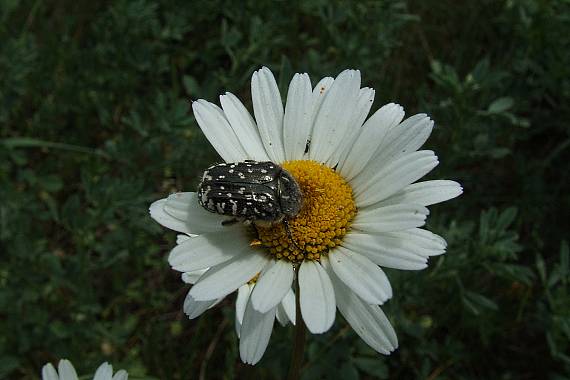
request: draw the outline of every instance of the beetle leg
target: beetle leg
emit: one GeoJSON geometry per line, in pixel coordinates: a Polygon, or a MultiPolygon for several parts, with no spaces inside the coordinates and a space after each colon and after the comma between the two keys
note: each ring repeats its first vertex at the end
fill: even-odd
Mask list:
{"type": "Polygon", "coordinates": [[[283,223],[288,237],[289,239],[292,243],[299,251],[303,252],[303,248],[302,250],[296,243],[292,235],[289,224],[287,219],[283,219],[283,223]]]}

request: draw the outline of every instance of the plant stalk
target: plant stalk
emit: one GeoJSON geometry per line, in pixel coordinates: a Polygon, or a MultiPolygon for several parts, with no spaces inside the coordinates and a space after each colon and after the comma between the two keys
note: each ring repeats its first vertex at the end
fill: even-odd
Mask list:
{"type": "Polygon", "coordinates": [[[289,371],[287,379],[290,380],[300,380],[300,373],[304,356],[306,329],[301,313],[300,304],[300,289],[298,275],[298,267],[297,269],[295,279],[295,300],[296,308],[295,335],[289,371]]]}

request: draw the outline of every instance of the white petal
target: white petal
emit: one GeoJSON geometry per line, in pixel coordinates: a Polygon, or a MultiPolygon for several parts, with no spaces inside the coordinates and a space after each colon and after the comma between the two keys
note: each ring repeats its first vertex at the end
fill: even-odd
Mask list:
{"type": "Polygon", "coordinates": [[[110,380],[112,379],[113,371],[113,366],[106,362],[103,362],[98,368],[95,373],[93,380],[110,380]]]}
{"type": "Polygon", "coordinates": [[[361,208],[368,206],[385,199],[402,189],[406,186],[424,176],[438,164],[437,156],[431,151],[418,151],[401,157],[391,162],[384,167],[378,173],[369,173],[366,167],[352,182],[357,206],[361,208]],[[366,175],[371,176],[366,179],[366,175]]]}
{"type": "MultiPolygon", "coordinates": [[[[165,204],[164,205],[164,211],[173,217],[181,221],[190,221],[190,208],[197,205],[196,210],[202,209],[198,216],[209,214],[210,217],[216,217],[215,214],[210,213],[204,209],[199,204],[197,194],[193,192],[182,192],[169,195],[165,204]]],[[[219,216],[214,220],[213,218],[211,223],[221,224],[219,216]]]]}
{"type": "Polygon", "coordinates": [[[336,247],[329,255],[329,261],[333,270],[337,277],[341,280],[354,292],[362,299],[371,304],[381,304],[392,297],[392,289],[388,279],[384,272],[375,264],[365,257],[357,253],[352,252],[342,247],[336,247]]]}
{"type": "Polygon", "coordinates": [[[199,234],[216,231],[221,231],[227,228],[221,224],[223,218],[218,214],[209,212],[199,205],[197,192],[181,192],[169,195],[164,204],[164,210],[168,215],[177,220],[184,223],[192,234],[199,234]]]}
{"type": "Polygon", "coordinates": [[[357,105],[355,109],[353,110],[350,125],[350,129],[355,133],[360,130],[364,123],[369,113],[375,98],[375,90],[371,88],[365,87],[359,90],[357,105]]]}
{"type": "Polygon", "coordinates": [[[150,215],[154,220],[163,226],[178,232],[189,233],[190,231],[188,224],[184,221],[179,220],[166,213],[164,210],[164,206],[166,203],[167,199],[161,199],[152,203],[149,209],[150,215]]]}
{"type": "Polygon", "coordinates": [[[176,243],[177,245],[180,244],[185,241],[196,235],[180,234],[178,234],[176,239],[176,243]]]}
{"type": "Polygon", "coordinates": [[[231,93],[227,92],[226,94],[220,96],[220,101],[224,112],[232,128],[245,151],[249,159],[260,161],[268,161],[269,157],[266,152],[260,137],[257,127],[253,118],[246,108],[238,98],[231,93]]]}
{"type": "Polygon", "coordinates": [[[124,370],[120,370],[113,376],[112,380],[128,380],[128,373],[124,370]]]}
{"type": "Polygon", "coordinates": [[[312,122],[312,90],[310,80],[308,74],[295,74],[291,82],[288,90],[284,116],[283,135],[285,154],[285,158],[288,160],[302,159],[308,141],[311,134],[312,122]]]}
{"type": "Polygon", "coordinates": [[[404,115],[403,108],[399,105],[391,103],[382,107],[371,116],[362,127],[358,136],[345,159],[339,165],[339,169],[341,173],[346,180],[350,180],[360,173],[370,160],[374,156],[381,145],[388,131],[399,123],[402,119],[404,115]]]}
{"type": "Polygon", "coordinates": [[[288,262],[284,260],[277,260],[271,265],[266,267],[259,277],[251,297],[253,307],[258,311],[264,313],[276,306],[285,296],[290,290],[294,275],[293,266],[288,262]]]}
{"type": "Polygon", "coordinates": [[[291,288],[279,305],[277,307],[277,312],[276,316],[281,325],[284,326],[290,321],[294,326],[296,323],[296,315],[295,294],[291,288]]]}
{"type": "Polygon", "coordinates": [[[411,184],[395,194],[379,203],[379,205],[390,205],[400,203],[410,203],[419,204],[426,206],[446,201],[462,194],[463,190],[460,184],[454,181],[446,180],[430,180],[411,184]]]}
{"type": "Polygon", "coordinates": [[[276,308],[276,317],[281,326],[285,326],[289,323],[289,319],[282,304],[278,304],[276,308]]]}
{"type": "Polygon", "coordinates": [[[287,317],[292,323],[294,326],[296,323],[296,305],[295,294],[291,288],[289,291],[283,299],[281,303],[281,305],[286,313],[287,317]]]}
{"type": "Polygon", "coordinates": [[[243,318],[245,313],[246,307],[249,301],[252,290],[254,286],[247,283],[238,288],[238,294],[236,300],[235,325],[237,337],[240,338],[241,327],[243,323],[243,318]]]}
{"type": "Polygon", "coordinates": [[[192,103],[195,118],[207,139],[222,158],[227,162],[237,162],[247,160],[247,155],[245,151],[231,127],[222,110],[214,104],[201,99],[192,103]]]}
{"type": "Polygon", "coordinates": [[[313,89],[312,97],[313,96],[312,102],[313,104],[313,119],[317,115],[323,102],[325,97],[328,93],[335,79],[331,77],[323,77],[317,84],[313,89]]]}
{"type": "Polygon", "coordinates": [[[204,268],[206,269],[195,270],[197,271],[186,272],[182,273],[181,277],[182,281],[188,284],[193,284],[197,282],[197,280],[210,268],[204,268]]]}
{"type": "Polygon", "coordinates": [[[48,363],[42,367],[42,380],[59,380],[59,377],[54,367],[51,363],[48,363]]]}
{"type": "Polygon", "coordinates": [[[219,265],[209,269],[190,290],[190,294],[197,300],[209,300],[222,297],[232,292],[255,276],[266,264],[269,260],[265,254],[255,251],[246,254],[238,256],[228,262],[219,265]]]}
{"type": "Polygon", "coordinates": [[[59,361],[58,366],[59,380],[77,380],[78,378],[77,374],[73,366],[69,360],[63,359],[59,361]]]}
{"type": "Polygon", "coordinates": [[[198,233],[210,232],[223,229],[224,227],[221,223],[222,220],[219,215],[208,212],[199,205],[196,193],[188,192],[186,193],[178,193],[172,194],[167,198],[156,201],[151,205],[149,210],[152,218],[162,225],[176,231],[191,235],[198,233]]]}
{"type": "Polygon", "coordinates": [[[310,157],[311,148],[310,144],[313,139],[313,134],[314,122],[319,111],[325,98],[329,91],[332,86],[334,79],[330,77],[325,77],[319,81],[312,91],[311,110],[310,134],[308,140],[308,151],[304,153],[303,159],[309,159],[310,157]]]}
{"type": "Polygon", "coordinates": [[[265,351],[269,342],[275,318],[276,308],[272,309],[266,313],[260,313],[253,308],[250,301],[247,306],[243,320],[243,325],[241,331],[241,335],[239,347],[241,360],[245,363],[253,365],[259,362],[265,351]]]}
{"type": "Polygon", "coordinates": [[[421,255],[428,256],[440,255],[445,252],[447,245],[446,241],[442,237],[424,229],[415,228],[410,230],[395,232],[386,235],[397,237],[414,245],[414,251],[421,255]]]}
{"type": "Polygon", "coordinates": [[[327,162],[329,167],[341,166],[350,152],[353,148],[354,144],[360,133],[363,124],[369,112],[374,100],[375,94],[375,90],[366,87],[361,89],[359,93],[357,103],[352,113],[352,118],[349,123],[349,127],[346,135],[338,149],[332,155],[327,162]]]}
{"type": "Polygon", "coordinates": [[[199,316],[215,304],[220,301],[220,299],[216,299],[204,301],[197,301],[188,293],[185,299],[183,307],[184,313],[191,319],[197,318],[199,316]]]}
{"type": "Polygon", "coordinates": [[[428,231],[415,228],[409,230],[397,232],[370,234],[353,231],[345,236],[342,245],[350,250],[361,253],[380,266],[406,270],[419,270],[427,267],[427,257],[435,255],[439,255],[445,252],[446,243],[442,238],[428,231]]]}
{"type": "Polygon", "coordinates": [[[197,236],[186,241],[176,246],[169,254],[168,260],[173,269],[182,272],[190,272],[214,266],[227,261],[237,256],[245,254],[251,250],[246,233],[242,229],[232,228],[228,228],[227,232],[223,233],[219,232],[212,232],[197,236]]]}
{"type": "Polygon", "coordinates": [[[355,331],[366,343],[379,353],[386,354],[390,354],[398,345],[397,338],[394,330],[389,321],[379,306],[368,304],[359,298],[353,293],[338,279],[331,275],[338,301],[338,307],[340,312],[355,331]]]}
{"type": "Polygon", "coordinates": [[[347,235],[342,243],[344,247],[364,255],[376,264],[385,267],[394,268],[404,270],[417,270],[424,269],[427,265],[427,258],[414,254],[403,247],[399,240],[394,241],[380,238],[380,235],[371,235],[366,233],[352,232],[350,237],[347,235]]]}
{"type": "Polygon", "coordinates": [[[301,265],[299,270],[300,300],[301,313],[308,329],[315,334],[326,332],[334,323],[336,308],[334,293],[330,279],[326,272],[318,263],[311,261],[304,261],[301,265]]]}
{"type": "Polygon", "coordinates": [[[325,163],[341,145],[349,129],[352,116],[352,111],[356,106],[358,99],[358,95],[360,88],[360,72],[357,70],[344,70],[334,81],[319,110],[314,122],[314,127],[312,135],[310,154],[310,158],[319,162],[325,163]]]}
{"type": "MultiPolygon", "coordinates": [[[[360,171],[364,173],[363,178],[368,179],[376,173],[380,172],[385,169],[387,165],[400,157],[417,150],[427,139],[433,128],[433,122],[424,114],[418,114],[407,119],[399,125],[391,127],[383,138],[381,142],[377,147],[373,156],[366,160],[366,166],[360,171]]],[[[359,183],[362,178],[357,177],[355,182],[359,183]]]]}
{"type": "Polygon", "coordinates": [[[354,229],[371,233],[399,231],[424,225],[428,214],[429,210],[423,206],[412,204],[398,204],[384,207],[368,208],[360,210],[356,216],[352,225],[354,229]]]}
{"type": "Polygon", "coordinates": [[[268,155],[272,161],[278,163],[283,162],[285,157],[282,138],[284,109],[277,84],[273,75],[268,68],[264,67],[255,72],[252,77],[251,85],[252,97],[254,112],[262,142],[268,155]]]}
{"type": "Polygon", "coordinates": [[[400,124],[390,129],[383,142],[381,147],[373,158],[374,163],[389,162],[395,158],[405,154],[417,151],[425,142],[431,133],[434,124],[432,120],[424,114],[417,114],[405,120],[400,124]]]}

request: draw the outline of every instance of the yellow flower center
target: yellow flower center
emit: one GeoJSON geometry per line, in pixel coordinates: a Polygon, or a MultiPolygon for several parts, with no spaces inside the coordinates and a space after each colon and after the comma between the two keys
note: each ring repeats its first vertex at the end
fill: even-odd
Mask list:
{"type": "Polygon", "coordinates": [[[300,186],[303,196],[303,205],[299,214],[294,218],[287,220],[289,234],[284,222],[268,227],[257,226],[258,238],[251,244],[265,246],[275,258],[298,262],[305,260],[318,260],[332,248],[341,243],[357,211],[352,195],[352,190],[348,183],[336,172],[332,169],[314,161],[302,160],[284,162],[281,166],[294,177],[300,186]]]}

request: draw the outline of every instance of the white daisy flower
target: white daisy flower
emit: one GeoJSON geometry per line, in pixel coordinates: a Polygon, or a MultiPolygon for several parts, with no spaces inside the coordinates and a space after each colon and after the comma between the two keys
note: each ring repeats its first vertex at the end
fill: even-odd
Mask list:
{"type": "MultiPolygon", "coordinates": [[[[78,380],[78,376],[73,366],[69,360],[63,359],[59,361],[57,371],[51,363],[44,365],[42,369],[42,380],[78,380]]],[[[113,369],[111,365],[106,362],[100,365],[96,371],[93,380],[128,380],[128,373],[124,370],[119,370],[113,377],[113,369]]]]}
{"type": "MultiPolygon", "coordinates": [[[[192,103],[196,119],[202,130],[224,161],[232,163],[248,160],[273,162],[285,169],[300,185],[304,203],[299,214],[287,220],[288,228],[282,222],[269,226],[222,225],[223,216],[202,209],[194,192],[174,194],[151,205],[150,215],[164,226],[183,233],[199,235],[183,242],[172,250],[168,260],[174,269],[183,272],[193,272],[206,269],[189,292],[189,297],[198,302],[214,303],[258,276],[246,307],[258,313],[266,324],[271,326],[278,306],[290,292],[295,276],[299,276],[301,316],[309,331],[316,334],[326,332],[333,324],[337,308],[363,340],[378,352],[388,354],[398,346],[393,328],[379,306],[392,296],[391,286],[381,267],[414,270],[426,268],[428,257],[444,253],[446,246],[444,239],[422,228],[429,212],[426,206],[453,198],[463,193],[461,186],[454,181],[438,180],[414,183],[433,169],[439,163],[433,151],[419,150],[432,132],[433,122],[423,113],[405,119],[402,107],[393,103],[383,106],[367,119],[374,97],[374,89],[361,88],[360,71],[345,70],[335,78],[323,78],[313,89],[308,74],[295,74],[290,84],[285,108],[272,72],[264,67],[253,74],[251,85],[255,120],[235,95],[228,93],[220,97],[221,107],[202,99],[192,103]]],[[[243,361],[254,364],[260,357],[259,350],[269,338],[271,328],[244,329],[245,323],[241,330],[240,350],[243,361]]]]}

